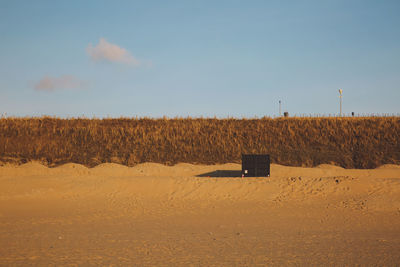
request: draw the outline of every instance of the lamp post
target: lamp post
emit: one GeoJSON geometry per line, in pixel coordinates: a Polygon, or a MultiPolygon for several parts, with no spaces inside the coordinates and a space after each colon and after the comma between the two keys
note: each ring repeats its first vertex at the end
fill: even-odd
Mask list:
{"type": "Polygon", "coordinates": [[[342,96],[343,90],[341,89],[339,89],[339,91],[340,97],[339,95],[340,101],[340,117],[342,117],[342,96]]]}
{"type": "Polygon", "coordinates": [[[279,100],[279,117],[281,117],[281,100],[279,100]]]}

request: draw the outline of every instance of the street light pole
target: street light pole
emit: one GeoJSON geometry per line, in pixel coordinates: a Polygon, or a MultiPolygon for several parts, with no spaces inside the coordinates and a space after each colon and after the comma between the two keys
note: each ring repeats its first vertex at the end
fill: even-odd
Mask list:
{"type": "Polygon", "coordinates": [[[279,100],[279,117],[281,117],[281,100],[279,100]]]}
{"type": "Polygon", "coordinates": [[[339,95],[340,101],[340,117],[342,117],[342,96],[343,90],[341,89],[339,89],[339,91],[340,97],[339,95]]]}

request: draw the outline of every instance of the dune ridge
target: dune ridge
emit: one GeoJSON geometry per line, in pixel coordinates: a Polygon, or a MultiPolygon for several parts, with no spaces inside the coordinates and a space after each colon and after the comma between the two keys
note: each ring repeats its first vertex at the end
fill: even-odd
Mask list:
{"type": "Polygon", "coordinates": [[[241,153],[267,153],[271,155],[271,161],[278,164],[309,167],[332,162],[346,168],[373,168],[383,164],[399,164],[400,156],[400,121],[398,117],[323,118],[308,118],[214,119],[209,118],[141,119],[128,118],[112,119],[94,119],[80,118],[64,119],[44,117],[40,118],[0,118],[0,162],[24,162],[32,160],[40,160],[51,166],[69,162],[80,163],[91,167],[106,162],[121,163],[128,166],[133,166],[139,163],[154,162],[170,165],[182,162],[207,164],[235,162],[240,162],[241,153]]]}

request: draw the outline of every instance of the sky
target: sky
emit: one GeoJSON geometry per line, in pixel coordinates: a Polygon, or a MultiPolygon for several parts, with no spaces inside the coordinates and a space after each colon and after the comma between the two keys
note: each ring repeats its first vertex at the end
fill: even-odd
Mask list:
{"type": "Polygon", "coordinates": [[[0,0],[0,115],[14,116],[105,117],[247,117],[279,116],[279,100],[283,110],[292,115],[339,114],[339,88],[343,89],[343,113],[400,113],[400,0],[379,0],[286,0],[240,1],[236,0],[190,1],[121,1],[82,1],[0,0]]]}

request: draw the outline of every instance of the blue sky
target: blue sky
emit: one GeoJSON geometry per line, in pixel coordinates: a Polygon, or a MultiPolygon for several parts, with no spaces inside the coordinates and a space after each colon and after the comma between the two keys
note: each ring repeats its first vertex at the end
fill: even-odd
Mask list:
{"type": "Polygon", "coordinates": [[[343,88],[343,112],[348,113],[400,113],[400,24],[400,1],[339,0],[313,1],[55,1],[37,1],[0,0],[0,113],[15,116],[37,116],[46,115],[66,117],[79,116],[94,117],[159,117],[163,116],[244,117],[277,116],[279,111],[278,101],[282,100],[282,109],[292,114],[333,114],[339,112],[339,88],[343,88]]]}

